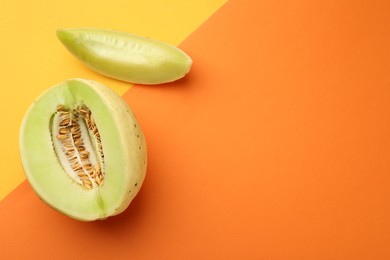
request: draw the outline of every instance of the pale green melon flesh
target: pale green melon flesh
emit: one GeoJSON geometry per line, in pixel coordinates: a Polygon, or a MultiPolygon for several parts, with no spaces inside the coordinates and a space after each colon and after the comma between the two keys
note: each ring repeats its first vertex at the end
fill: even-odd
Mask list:
{"type": "Polygon", "coordinates": [[[20,150],[21,158],[27,179],[40,198],[55,209],[71,217],[81,220],[87,220],[103,219],[120,213],[124,211],[138,192],[144,179],[146,171],[146,143],[141,129],[134,115],[125,102],[110,89],[96,82],[79,79],[72,79],[57,85],[43,93],[32,105],[26,114],[21,126],[20,137],[20,150]],[[66,105],[70,107],[75,107],[81,103],[85,104],[91,111],[99,130],[104,151],[105,165],[105,177],[104,184],[92,190],[87,190],[70,178],[61,165],[53,147],[50,120],[58,105],[66,105]]]}
{"type": "Polygon", "coordinates": [[[56,32],[59,39],[72,54],[90,68],[103,75],[128,82],[142,84],[159,84],[174,81],[183,77],[188,73],[192,65],[192,60],[186,53],[174,46],[159,41],[144,37],[116,31],[91,28],[75,28],[71,29],[61,29],[56,32]]]}

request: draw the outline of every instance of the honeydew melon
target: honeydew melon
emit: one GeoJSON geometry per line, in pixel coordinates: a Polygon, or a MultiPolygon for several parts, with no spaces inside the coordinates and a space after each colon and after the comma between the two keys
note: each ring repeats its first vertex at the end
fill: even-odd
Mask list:
{"type": "Polygon", "coordinates": [[[53,86],[39,96],[30,107],[26,113],[21,124],[19,140],[21,162],[27,179],[38,196],[51,207],[68,216],[83,221],[91,221],[101,219],[116,215],[124,211],[139,191],[145,178],[147,163],[147,150],[145,137],[135,115],[125,101],[109,88],[95,81],[80,79],[71,79],[53,86]]]}
{"type": "Polygon", "coordinates": [[[85,65],[91,69],[103,75],[120,80],[133,83],[152,85],[170,82],[177,80],[185,76],[189,72],[192,65],[192,60],[189,55],[175,46],[153,39],[137,35],[107,29],[89,28],[69,28],[57,30],[57,37],[68,50],[85,65]]]}

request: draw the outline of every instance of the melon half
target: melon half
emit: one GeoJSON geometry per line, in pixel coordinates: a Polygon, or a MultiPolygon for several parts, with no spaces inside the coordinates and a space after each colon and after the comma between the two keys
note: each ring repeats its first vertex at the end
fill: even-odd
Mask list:
{"type": "Polygon", "coordinates": [[[101,219],[116,215],[124,211],[137,194],[145,178],[147,162],[147,153],[145,137],[139,124],[134,114],[125,101],[111,89],[97,82],[83,79],[70,79],[49,89],[36,99],[30,107],[24,117],[20,129],[19,145],[21,160],[27,179],[38,196],[51,207],[68,216],[83,221],[91,221],[101,219]]]}

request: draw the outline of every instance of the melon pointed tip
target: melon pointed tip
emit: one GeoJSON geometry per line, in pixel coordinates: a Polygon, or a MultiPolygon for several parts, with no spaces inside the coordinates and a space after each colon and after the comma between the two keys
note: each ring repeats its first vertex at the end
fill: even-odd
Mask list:
{"type": "Polygon", "coordinates": [[[73,31],[71,30],[73,29],[65,28],[61,28],[56,30],[56,35],[59,40],[65,45],[72,42],[75,36],[73,31]]]}

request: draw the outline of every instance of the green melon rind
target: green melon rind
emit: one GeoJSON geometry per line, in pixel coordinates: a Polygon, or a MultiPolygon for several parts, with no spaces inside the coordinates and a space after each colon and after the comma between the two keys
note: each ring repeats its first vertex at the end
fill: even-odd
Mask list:
{"type": "Polygon", "coordinates": [[[20,154],[26,177],[35,191],[42,200],[55,209],[75,219],[86,221],[106,218],[121,213],[126,209],[141,187],[146,173],[147,160],[146,141],[138,122],[131,110],[123,99],[110,89],[97,82],[83,79],[72,79],[54,86],[37,98],[27,112],[22,122],[20,130],[20,154]],[[89,191],[82,188],[67,176],[56,157],[52,143],[49,122],[52,115],[56,110],[58,104],[78,104],[81,100],[91,109],[101,135],[106,164],[105,184],[101,188],[89,191]]]}
{"type": "Polygon", "coordinates": [[[136,35],[111,30],[91,28],[74,28],[70,29],[61,29],[57,30],[57,37],[69,51],[89,68],[103,75],[120,80],[132,83],[145,84],[160,84],[174,81],[183,77],[189,72],[192,65],[192,59],[182,50],[172,45],[159,41],[136,35]]]}

